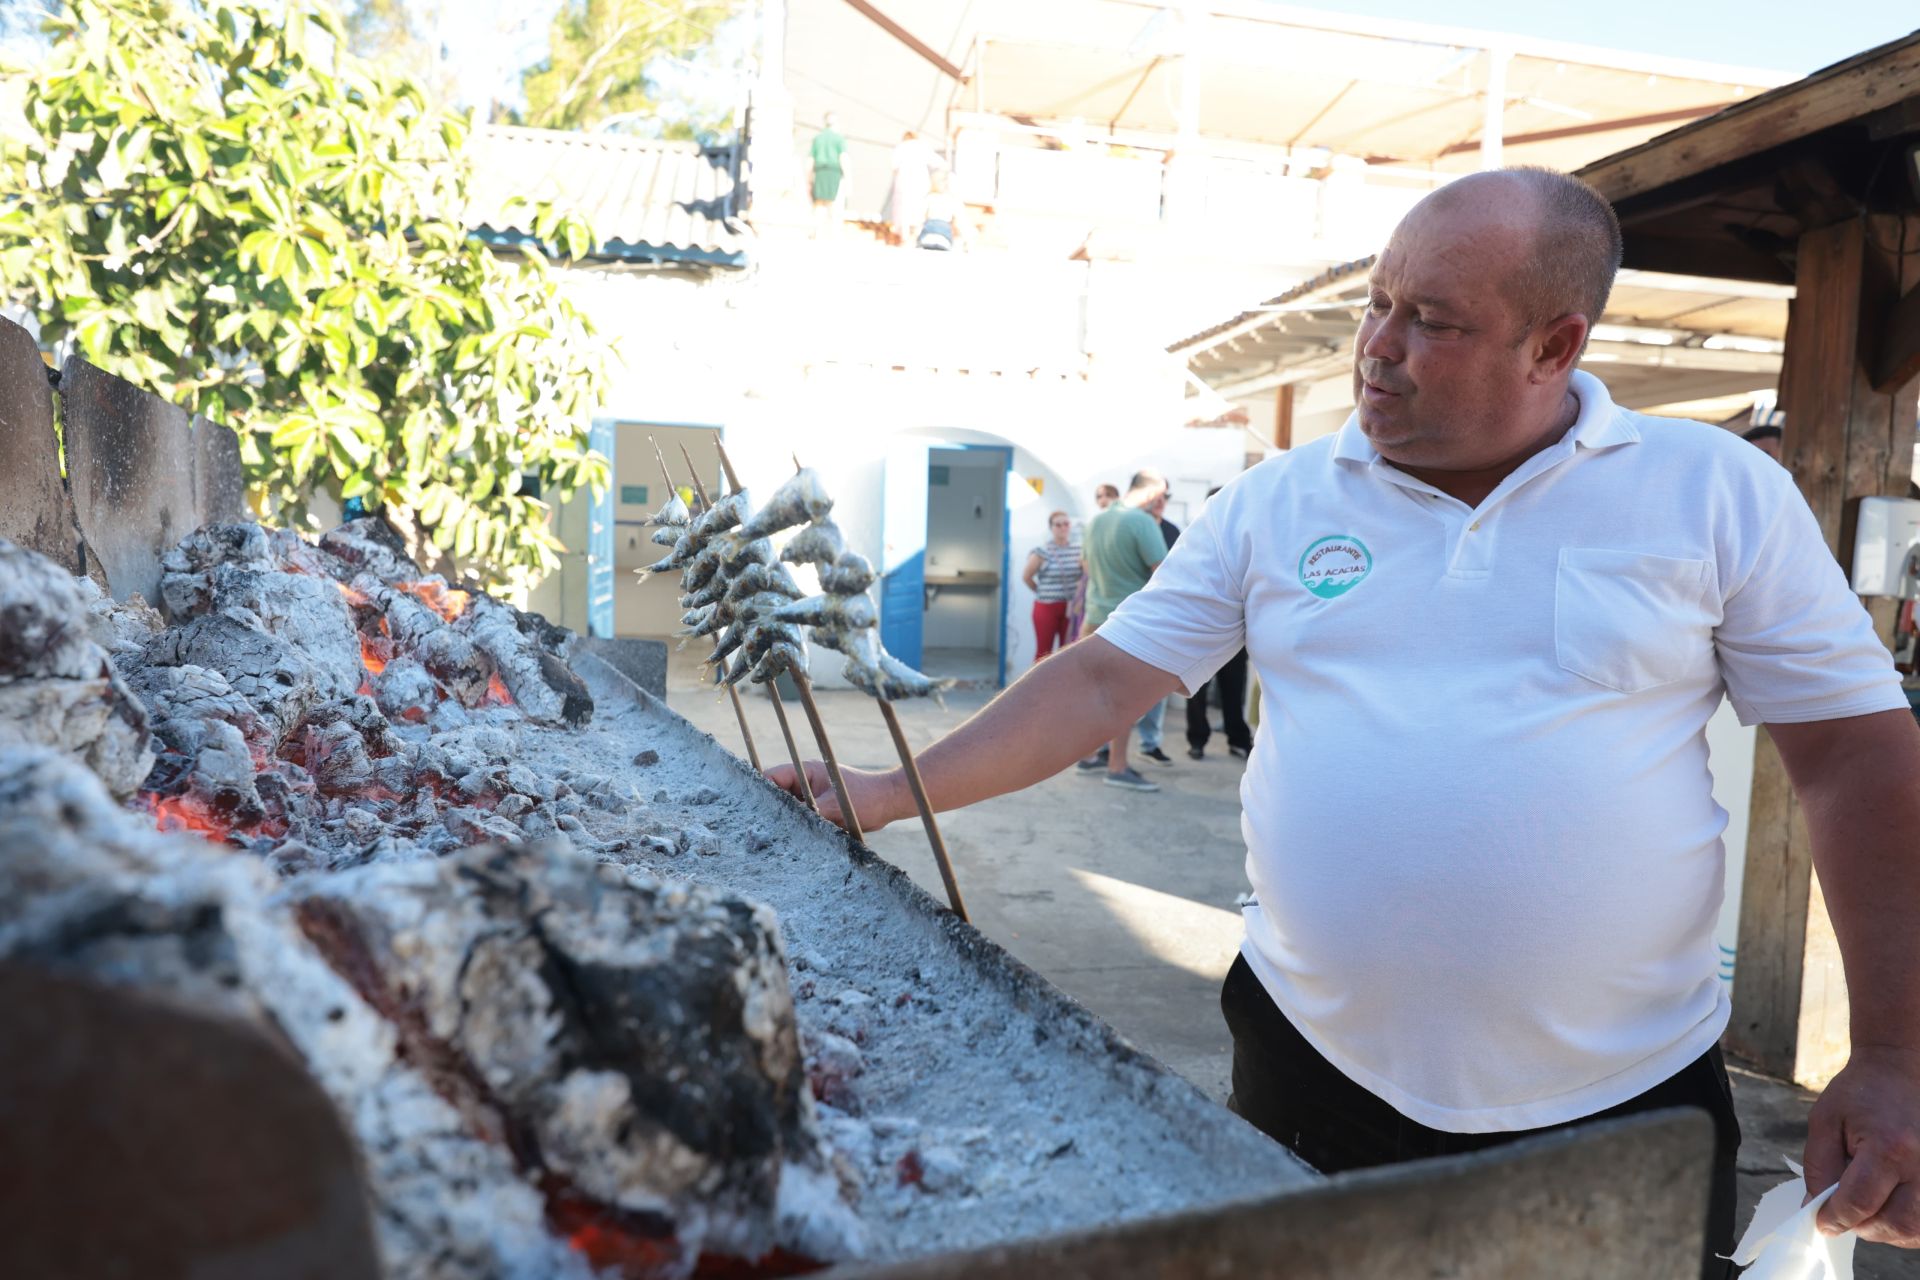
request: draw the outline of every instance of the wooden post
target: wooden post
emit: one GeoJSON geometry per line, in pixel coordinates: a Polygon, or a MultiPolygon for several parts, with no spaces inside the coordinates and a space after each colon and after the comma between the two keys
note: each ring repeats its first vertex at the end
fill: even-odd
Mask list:
{"type": "MultiPolygon", "coordinates": [[[[1783,455],[1843,568],[1850,569],[1858,498],[1907,494],[1914,439],[1916,384],[1875,391],[1876,358],[1900,297],[1920,280],[1920,261],[1899,259],[1880,248],[1902,243],[1900,219],[1876,216],[1870,221],[1857,217],[1807,232],[1799,240],[1796,287],[1782,374],[1783,455]]],[[[1807,826],[1772,741],[1762,732],[1756,753],[1728,1047],[1768,1072],[1819,1088],[1845,1063],[1849,1050],[1848,1003],[1839,952],[1813,867],[1807,826]]],[[[1875,599],[1866,604],[1881,638],[1891,644],[1897,601],[1875,599]]],[[[1920,244],[1920,218],[1909,217],[1905,243],[1920,244]]]]}
{"type": "Polygon", "coordinates": [[[1296,392],[1296,386],[1292,383],[1284,383],[1276,389],[1275,416],[1273,443],[1276,448],[1284,450],[1291,449],[1293,442],[1293,422],[1296,392]]]}

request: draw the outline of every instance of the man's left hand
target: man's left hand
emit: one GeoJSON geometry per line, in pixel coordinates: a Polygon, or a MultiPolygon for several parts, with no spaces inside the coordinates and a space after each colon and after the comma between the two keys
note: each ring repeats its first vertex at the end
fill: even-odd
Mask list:
{"type": "Polygon", "coordinates": [[[1838,1182],[1839,1187],[1818,1214],[1818,1227],[1829,1235],[1855,1229],[1860,1239],[1909,1248],[1920,1248],[1920,1051],[1857,1045],[1847,1065],[1829,1084],[1810,1112],[1804,1164],[1809,1197],[1838,1182]]]}

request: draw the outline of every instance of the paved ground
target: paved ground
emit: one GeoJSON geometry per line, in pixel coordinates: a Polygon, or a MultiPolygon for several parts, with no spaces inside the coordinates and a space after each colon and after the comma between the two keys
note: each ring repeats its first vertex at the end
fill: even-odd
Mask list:
{"type": "MultiPolygon", "coordinates": [[[[1244,890],[1237,790],[1242,767],[1216,735],[1205,761],[1186,759],[1180,702],[1167,715],[1169,767],[1136,762],[1165,788],[1150,796],[1121,791],[1069,771],[1028,790],[940,817],[973,923],[1149,1052],[1218,1100],[1226,1096],[1231,1044],[1218,1010],[1218,989],[1237,949],[1241,929],[1234,896],[1244,890]]],[[[1743,1124],[1741,1224],[1761,1192],[1788,1176],[1780,1156],[1798,1157],[1812,1094],[1735,1068],[1735,1098],[1743,1124]]],[[[823,717],[844,764],[886,768],[897,761],[879,713],[864,695],[823,691],[819,695],[823,717]]],[[[739,731],[727,701],[698,685],[693,664],[677,654],[668,678],[670,705],[732,749],[740,750],[739,731]]],[[[938,898],[942,885],[918,823],[902,823],[871,835],[871,845],[938,898]]],[[[985,692],[950,695],[944,709],[928,701],[900,705],[902,721],[917,751],[985,705],[985,692]]],[[[1920,1280],[1920,1255],[1867,1245],[1857,1255],[1858,1280],[1920,1280]]],[[[781,758],[783,749],[772,707],[758,694],[747,697],[749,719],[764,760],[781,758]]],[[[805,724],[794,707],[795,728],[804,736],[805,724]]]]}

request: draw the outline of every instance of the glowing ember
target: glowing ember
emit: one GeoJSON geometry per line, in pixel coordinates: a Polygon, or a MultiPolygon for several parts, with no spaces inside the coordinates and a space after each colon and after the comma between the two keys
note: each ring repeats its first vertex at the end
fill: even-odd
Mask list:
{"type": "Polygon", "coordinates": [[[481,706],[513,706],[513,700],[497,671],[490,678],[487,691],[482,700],[481,706]]]}
{"type": "Polygon", "coordinates": [[[232,830],[231,826],[204,806],[185,796],[163,797],[150,793],[142,793],[135,802],[154,816],[157,829],[163,832],[190,832],[211,840],[224,842],[232,830]]]}
{"type": "Polygon", "coordinates": [[[368,636],[362,632],[360,639],[360,646],[363,665],[370,674],[378,675],[383,672],[392,655],[392,645],[390,640],[368,636]]]}
{"type": "Polygon", "coordinates": [[[414,596],[446,620],[450,622],[458,618],[467,608],[471,600],[470,592],[449,588],[444,583],[421,581],[394,584],[398,589],[414,596]]]}
{"type": "Polygon", "coordinates": [[[367,606],[370,602],[369,597],[364,593],[349,585],[336,580],[334,584],[351,606],[367,606]]]}

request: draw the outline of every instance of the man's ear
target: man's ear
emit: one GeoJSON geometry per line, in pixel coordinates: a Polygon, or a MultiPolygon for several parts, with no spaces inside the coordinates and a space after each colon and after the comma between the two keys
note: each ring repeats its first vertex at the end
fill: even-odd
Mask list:
{"type": "Polygon", "coordinates": [[[1541,327],[1533,336],[1533,366],[1530,372],[1530,380],[1537,384],[1543,384],[1565,375],[1577,361],[1583,349],[1591,328],[1586,317],[1576,313],[1563,316],[1541,327]]]}

